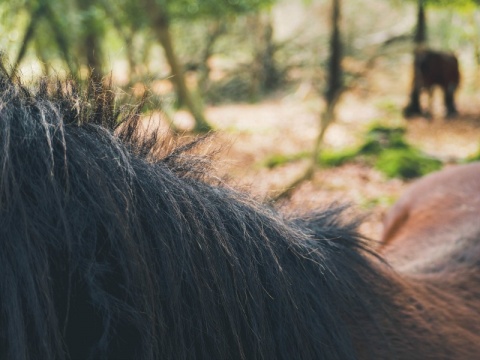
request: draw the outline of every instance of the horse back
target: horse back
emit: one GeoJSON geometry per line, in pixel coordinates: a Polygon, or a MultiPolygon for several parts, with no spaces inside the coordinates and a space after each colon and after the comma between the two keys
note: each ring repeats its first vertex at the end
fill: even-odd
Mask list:
{"type": "Polygon", "coordinates": [[[466,165],[453,166],[445,170],[430,175],[412,184],[386,216],[384,220],[384,227],[381,250],[386,259],[398,268],[419,273],[432,273],[480,265],[480,162],[466,165]]]}

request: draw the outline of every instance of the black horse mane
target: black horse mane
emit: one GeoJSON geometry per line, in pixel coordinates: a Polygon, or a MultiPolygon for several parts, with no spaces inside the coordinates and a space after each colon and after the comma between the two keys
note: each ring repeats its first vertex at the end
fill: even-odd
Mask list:
{"type": "Polygon", "coordinates": [[[221,184],[211,184],[204,169],[209,161],[189,153],[195,142],[162,153],[157,136],[141,133],[138,108],[118,110],[113,104],[113,93],[107,87],[100,91],[82,91],[71,82],[42,81],[36,88],[24,86],[3,76],[0,80],[0,289],[0,358],[17,359],[244,359],[356,359],[351,326],[357,319],[372,316],[373,298],[383,280],[376,270],[366,243],[358,234],[354,222],[344,221],[341,207],[295,217],[285,215],[221,184]]]}

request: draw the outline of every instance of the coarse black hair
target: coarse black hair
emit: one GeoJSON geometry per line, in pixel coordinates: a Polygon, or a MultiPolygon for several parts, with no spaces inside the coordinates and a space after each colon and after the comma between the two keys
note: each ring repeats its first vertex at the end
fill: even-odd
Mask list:
{"type": "Polygon", "coordinates": [[[368,316],[371,305],[364,293],[374,291],[380,276],[374,271],[365,241],[358,235],[355,223],[343,220],[341,207],[294,217],[284,215],[219,182],[209,181],[207,159],[189,153],[195,142],[164,151],[159,136],[144,133],[137,109],[118,110],[114,105],[113,93],[107,86],[98,91],[82,91],[74,82],[43,80],[36,86],[27,86],[1,75],[0,87],[0,357],[13,360],[62,359],[355,359],[357,354],[349,325],[356,321],[356,316],[368,316]]]}

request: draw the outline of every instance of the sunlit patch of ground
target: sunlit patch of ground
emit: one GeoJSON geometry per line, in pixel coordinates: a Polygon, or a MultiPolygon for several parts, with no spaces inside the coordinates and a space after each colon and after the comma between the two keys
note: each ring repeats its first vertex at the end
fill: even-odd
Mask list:
{"type": "Polygon", "coordinates": [[[412,119],[408,125],[408,130],[407,139],[411,142],[416,144],[427,153],[443,159],[447,161],[452,161],[465,158],[478,152],[480,143],[480,114],[476,120],[466,114],[465,116],[460,116],[456,119],[446,119],[439,117],[434,118],[429,121],[423,118],[412,119]]]}

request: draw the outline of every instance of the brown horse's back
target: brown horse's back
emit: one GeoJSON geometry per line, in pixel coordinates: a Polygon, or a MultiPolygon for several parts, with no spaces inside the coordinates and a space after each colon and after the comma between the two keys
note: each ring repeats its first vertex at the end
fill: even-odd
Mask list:
{"type": "MultiPolygon", "coordinates": [[[[403,290],[394,295],[398,302],[404,305],[411,318],[405,317],[404,325],[410,323],[410,329],[425,323],[425,328],[413,335],[405,332],[405,336],[423,359],[428,353],[432,359],[480,359],[480,199],[480,162],[466,165],[453,166],[445,170],[430,175],[412,184],[387,215],[384,222],[383,242],[380,251],[384,257],[392,266],[404,285],[403,290]],[[428,345],[426,349],[420,347],[428,345]]],[[[413,358],[408,354],[404,358],[413,358]]]]}
{"type": "Polygon", "coordinates": [[[454,166],[444,170],[430,175],[414,183],[398,201],[387,215],[384,222],[384,232],[382,238],[382,253],[397,269],[418,273],[429,273],[442,271],[460,267],[480,265],[480,162],[466,165],[454,166]]]}

